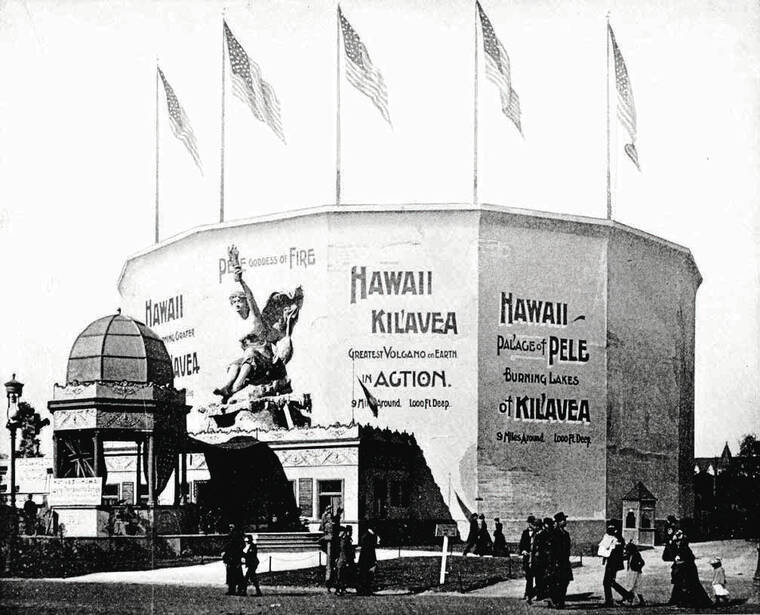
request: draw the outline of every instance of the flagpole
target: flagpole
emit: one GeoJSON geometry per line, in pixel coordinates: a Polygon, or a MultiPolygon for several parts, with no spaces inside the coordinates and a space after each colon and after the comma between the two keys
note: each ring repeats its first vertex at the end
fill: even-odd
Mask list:
{"type": "Polygon", "coordinates": [[[474,105],[473,110],[474,116],[473,127],[474,131],[473,140],[473,205],[478,206],[478,95],[479,91],[478,76],[478,22],[479,14],[477,2],[474,3],[475,10],[474,29],[474,43],[475,47],[474,54],[474,94],[473,99],[474,105]]]}
{"type": "Polygon", "coordinates": [[[224,220],[224,195],[225,165],[225,92],[226,86],[225,43],[225,32],[224,28],[225,22],[225,14],[223,9],[222,16],[223,24],[221,42],[222,42],[221,67],[222,86],[221,91],[221,131],[220,154],[220,198],[219,221],[221,224],[224,220]]]}
{"type": "Polygon", "coordinates": [[[159,159],[159,139],[160,135],[159,130],[159,88],[158,57],[156,57],[156,77],[155,106],[155,145],[156,149],[155,156],[155,219],[154,223],[155,231],[155,243],[159,243],[159,159]]]}
{"type": "Polygon", "coordinates": [[[340,7],[338,3],[338,13],[336,16],[336,92],[337,99],[336,112],[336,206],[341,206],[341,74],[340,70],[341,52],[340,46],[341,38],[340,7]]]}
{"type": "Polygon", "coordinates": [[[609,14],[608,10],[606,19],[607,27],[605,32],[606,38],[606,46],[607,50],[606,59],[606,110],[607,114],[606,121],[607,149],[607,171],[606,175],[607,201],[607,219],[612,220],[612,200],[611,177],[611,135],[611,130],[610,125],[611,121],[610,114],[610,37],[609,33],[610,29],[609,14]]]}

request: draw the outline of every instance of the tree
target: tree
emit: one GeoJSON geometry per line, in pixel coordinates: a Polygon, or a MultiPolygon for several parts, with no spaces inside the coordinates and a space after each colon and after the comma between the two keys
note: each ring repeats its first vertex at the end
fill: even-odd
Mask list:
{"type": "Polygon", "coordinates": [[[40,414],[35,411],[34,407],[23,401],[18,404],[17,418],[20,424],[21,438],[18,453],[19,457],[41,457],[42,455],[39,450],[40,445],[39,434],[42,428],[50,424],[49,419],[41,419],[40,414]]]}
{"type": "Polygon", "coordinates": [[[755,434],[747,434],[742,439],[740,443],[740,448],[739,455],[743,457],[754,458],[760,457],[760,441],[755,434]]]}
{"type": "Polygon", "coordinates": [[[727,528],[736,534],[751,537],[758,537],[758,526],[756,521],[760,516],[760,501],[757,496],[760,491],[760,442],[755,434],[748,434],[741,439],[739,455],[733,458],[729,467],[719,475],[717,495],[718,505],[722,520],[727,528]]]}

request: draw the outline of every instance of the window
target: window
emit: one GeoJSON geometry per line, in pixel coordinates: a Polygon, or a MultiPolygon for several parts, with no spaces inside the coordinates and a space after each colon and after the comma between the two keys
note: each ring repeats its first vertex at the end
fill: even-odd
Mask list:
{"type": "Polygon", "coordinates": [[[191,488],[192,500],[193,502],[202,506],[205,505],[212,505],[212,500],[210,490],[210,480],[197,480],[192,482],[191,488]]]}
{"type": "Polygon", "coordinates": [[[319,516],[321,516],[328,505],[331,505],[334,512],[343,502],[343,480],[318,480],[318,496],[319,516]]]}
{"type": "Polygon", "coordinates": [[[129,504],[134,504],[134,482],[122,482],[121,487],[121,497],[120,499],[129,504]]]}
{"type": "Polygon", "coordinates": [[[102,501],[104,505],[113,506],[117,505],[119,500],[119,483],[114,483],[112,484],[106,484],[103,488],[102,497],[102,501]]]}
{"type": "Polygon", "coordinates": [[[298,505],[301,510],[301,515],[308,518],[314,518],[313,501],[313,480],[310,478],[298,478],[298,505]]]}

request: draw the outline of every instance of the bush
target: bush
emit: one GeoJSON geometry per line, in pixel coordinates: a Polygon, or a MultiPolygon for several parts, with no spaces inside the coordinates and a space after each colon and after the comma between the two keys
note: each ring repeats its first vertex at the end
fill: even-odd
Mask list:
{"type": "Polygon", "coordinates": [[[80,541],[76,539],[49,538],[44,539],[21,540],[17,543],[14,555],[12,575],[22,577],[63,577],[76,576],[95,572],[125,569],[142,569],[151,567],[153,557],[150,550],[131,540],[123,540],[109,541],[107,550],[93,542],[80,541]]]}

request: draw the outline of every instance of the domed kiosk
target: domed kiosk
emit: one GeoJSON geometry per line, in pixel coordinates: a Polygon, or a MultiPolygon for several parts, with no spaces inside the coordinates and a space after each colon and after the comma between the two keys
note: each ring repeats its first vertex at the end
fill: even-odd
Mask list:
{"type": "MultiPolygon", "coordinates": [[[[180,465],[186,434],[186,416],[190,409],[185,402],[185,390],[175,390],[171,360],[162,340],[144,324],[118,312],[94,321],[80,333],[73,345],[68,360],[65,385],[55,385],[53,399],[47,405],[54,419],[53,452],[54,477],[51,501],[71,536],[105,535],[109,512],[102,507],[102,488],[106,481],[107,470],[103,452],[104,441],[135,442],[137,451],[136,488],[139,494],[143,472],[147,483],[148,521],[152,523],[157,498],[173,474],[177,483],[184,474],[184,463],[180,465]]],[[[179,494],[187,493],[184,484],[175,491],[175,504],[180,504],[179,494]]]]}

